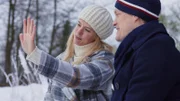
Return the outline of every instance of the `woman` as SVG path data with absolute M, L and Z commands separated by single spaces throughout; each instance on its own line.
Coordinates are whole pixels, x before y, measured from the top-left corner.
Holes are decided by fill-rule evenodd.
M 78 18 L 78 22 L 76 26 L 72 32 L 69 38 L 67 43 L 67 47 L 64 53 L 60 54 L 57 58 L 51 56 L 37 48 L 34 43 L 35 32 L 35 28 L 34 21 L 29 18 L 24 21 L 23 28 L 23 34 L 20 34 L 20 39 L 23 50 L 27 53 L 27 60 L 35 64 L 38 68 L 38 72 L 51 80 L 45 99 L 45 101 L 109 101 L 111 94 L 111 83 L 114 72 L 113 64 L 113 60 L 112 47 L 102 41 L 111 35 L 113 30 L 112 18 L 109 12 L 104 8 L 100 6 L 95 5 L 91 5 L 83 9 Z

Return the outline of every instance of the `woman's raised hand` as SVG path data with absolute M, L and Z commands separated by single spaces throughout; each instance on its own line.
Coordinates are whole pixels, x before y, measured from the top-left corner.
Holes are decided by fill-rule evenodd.
M 23 22 L 23 33 L 20 33 L 19 37 L 21 44 L 22 47 L 25 53 L 29 55 L 35 48 L 35 41 L 34 43 L 36 33 L 36 29 L 34 24 L 34 20 L 29 18 L 27 20 L 26 18 Z

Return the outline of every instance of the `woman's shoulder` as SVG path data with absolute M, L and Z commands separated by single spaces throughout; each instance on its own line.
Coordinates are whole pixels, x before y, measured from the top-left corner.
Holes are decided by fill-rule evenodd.
M 65 52 L 63 52 L 56 57 L 56 58 L 62 60 L 65 54 Z
M 88 57 L 95 58 L 99 57 L 108 58 L 114 58 L 114 54 L 112 52 L 105 50 L 100 50 L 93 53 L 93 54 Z

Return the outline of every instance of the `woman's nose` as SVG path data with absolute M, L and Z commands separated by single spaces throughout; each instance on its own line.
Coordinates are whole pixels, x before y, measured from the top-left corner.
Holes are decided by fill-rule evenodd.
M 78 34 L 81 35 L 83 34 L 83 27 L 79 27 L 77 31 Z

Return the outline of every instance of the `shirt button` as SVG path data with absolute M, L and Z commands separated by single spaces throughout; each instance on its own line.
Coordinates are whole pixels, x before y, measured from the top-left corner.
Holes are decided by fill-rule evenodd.
M 115 89 L 118 90 L 119 88 L 119 83 L 116 82 L 115 85 Z

